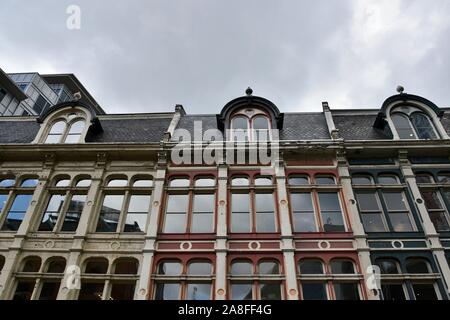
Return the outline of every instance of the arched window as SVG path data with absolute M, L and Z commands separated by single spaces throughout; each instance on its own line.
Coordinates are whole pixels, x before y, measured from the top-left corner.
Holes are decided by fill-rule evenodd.
M 438 139 L 439 136 L 434 126 L 432 121 L 429 116 L 425 114 L 422 110 L 416 107 L 410 106 L 402 106 L 392 110 L 391 115 L 391 119 L 394 125 L 399 138 L 400 139 Z
M 58 120 L 53 123 L 48 133 L 44 143 L 48 144 L 59 143 L 79 143 L 86 124 L 85 120 L 78 118 L 79 119 L 72 120 L 66 119 L 62 120 Z
M 271 138 L 271 123 L 266 113 L 262 111 L 257 109 L 249 108 L 250 109 L 241 110 L 237 112 L 231 117 L 230 128 L 231 135 L 230 136 L 231 140 L 240 142 L 251 141 L 249 142 L 262 141 L 269 141 Z

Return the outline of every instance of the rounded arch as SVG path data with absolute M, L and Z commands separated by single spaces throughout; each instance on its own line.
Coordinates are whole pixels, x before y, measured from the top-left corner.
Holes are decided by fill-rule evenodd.
M 63 257 L 59 256 L 55 256 L 55 257 L 48 258 L 45 262 L 45 272 L 50 273 L 64 273 L 66 266 L 66 259 Z
M 0 255 L 0 274 L 5 264 L 6 259 L 5 258 L 3 255 Z
M 87 257 L 83 262 L 83 267 L 84 273 L 95 274 L 106 274 L 108 271 L 109 264 L 109 260 L 107 258 L 103 257 Z
M 139 260 L 133 257 L 119 257 L 113 261 L 114 274 L 125 274 L 134 275 L 138 274 L 139 266 Z
M 281 129 L 283 125 L 284 114 L 280 112 L 277 106 L 272 102 L 262 97 L 250 95 L 239 97 L 229 102 L 222 108 L 221 112 L 217 116 L 217 120 L 218 128 L 223 131 L 228 128 L 229 128 L 230 118 L 237 111 L 241 109 L 250 108 L 260 109 L 268 115 L 271 120 L 272 125 L 272 129 Z
M 28 256 L 24 258 L 23 259 L 20 265 L 20 271 L 23 272 L 39 272 L 40 269 L 42 264 L 42 259 L 38 256 Z

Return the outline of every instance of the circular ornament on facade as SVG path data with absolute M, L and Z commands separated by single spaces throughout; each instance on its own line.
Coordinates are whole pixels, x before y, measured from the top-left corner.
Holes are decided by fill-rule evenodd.
M 319 248 L 323 250 L 329 249 L 331 246 L 330 242 L 328 241 L 320 241 L 319 244 Z
M 417 199 L 416 200 L 416 201 L 418 204 L 422 204 L 423 202 L 423 200 L 419 198 Z
M 261 246 L 260 242 L 254 241 L 250 242 L 248 245 L 249 249 L 254 250 L 259 250 Z
M 217 290 L 217 294 L 220 296 L 226 295 L 225 294 L 225 290 L 221 288 Z
M 117 250 L 121 247 L 120 242 L 115 241 L 110 244 L 111 249 L 116 250 Z
M 225 200 L 220 200 L 219 203 L 220 206 L 225 206 L 226 203 Z
M 139 294 L 143 296 L 144 295 L 145 295 L 147 291 L 145 291 L 147 290 L 143 288 L 139 290 Z
M 282 206 L 286 206 L 287 205 L 287 201 L 284 199 L 280 201 L 280 203 Z
M 192 243 L 190 242 L 182 242 L 180 245 L 180 249 L 183 250 L 187 251 L 188 250 L 192 249 Z
M 31 205 L 33 206 L 36 205 L 36 200 L 32 200 L 34 201 L 31 201 Z
M 55 242 L 51 240 L 47 240 L 49 241 L 46 241 L 44 246 L 46 247 L 44 248 L 54 248 L 55 244 Z
M 357 204 L 355 203 L 357 202 L 353 199 L 350 199 L 350 203 L 353 205 Z
M 159 201 L 154 201 L 153 204 L 154 207 L 157 207 L 159 205 Z
M 88 201 L 87 204 L 88 206 L 92 206 L 92 201 Z
M 391 242 L 392 247 L 396 249 L 402 249 L 404 248 L 404 244 L 403 242 L 398 240 L 395 240 Z
M 295 289 L 291 289 L 290 288 L 289 293 L 291 296 L 296 296 L 297 294 L 297 290 Z

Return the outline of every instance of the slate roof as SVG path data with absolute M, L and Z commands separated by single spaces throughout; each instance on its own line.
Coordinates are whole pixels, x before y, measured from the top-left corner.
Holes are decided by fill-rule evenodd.
M 280 133 L 280 140 L 323 140 L 330 139 L 330 135 L 328 129 L 325 117 L 323 113 L 284 113 L 284 121 L 283 128 Z
M 334 124 L 339 131 L 339 135 L 346 140 L 380 140 L 393 139 L 392 133 L 388 125 L 385 126 L 384 130 L 380 130 L 373 127 L 377 114 L 359 115 L 341 115 L 333 115 Z
M 101 143 L 111 143 L 115 142 L 120 143 L 136 143 L 157 142 L 161 141 L 171 122 L 171 118 L 155 118 L 133 119 L 99 119 L 104 132 L 96 133 L 89 131 L 86 137 L 86 142 Z
M 12 120 L 4 121 L 0 121 L 0 143 L 29 143 L 33 141 L 40 128 L 40 124 L 36 122 L 36 118 L 31 117 L 29 121 L 16 121 Z

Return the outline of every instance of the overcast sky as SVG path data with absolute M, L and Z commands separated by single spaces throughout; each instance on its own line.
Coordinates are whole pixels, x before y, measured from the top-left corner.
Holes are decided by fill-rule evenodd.
M 436 0 L 240 0 L 82 1 L 2 0 L 0 15 L 0 66 L 5 72 L 74 73 L 106 111 L 112 113 L 172 111 L 175 104 L 182 104 L 188 113 L 218 113 L 228 101 L 242 95 L 248 86 L 252 87 L 255 95 L 263 96 L 272 101 L 283 111 L 321 111 L 321 101 L 329 101 L 331 108 L 378 108 L 387 97 L 395 93 L 396 85 L 403 84 L 407 92 L 422 95 L 441 106 L 450 106 L 450 0 Z M 66 28 L 67 8 L 72 3 L 81 8 L 81 30 L 70 30 Z

